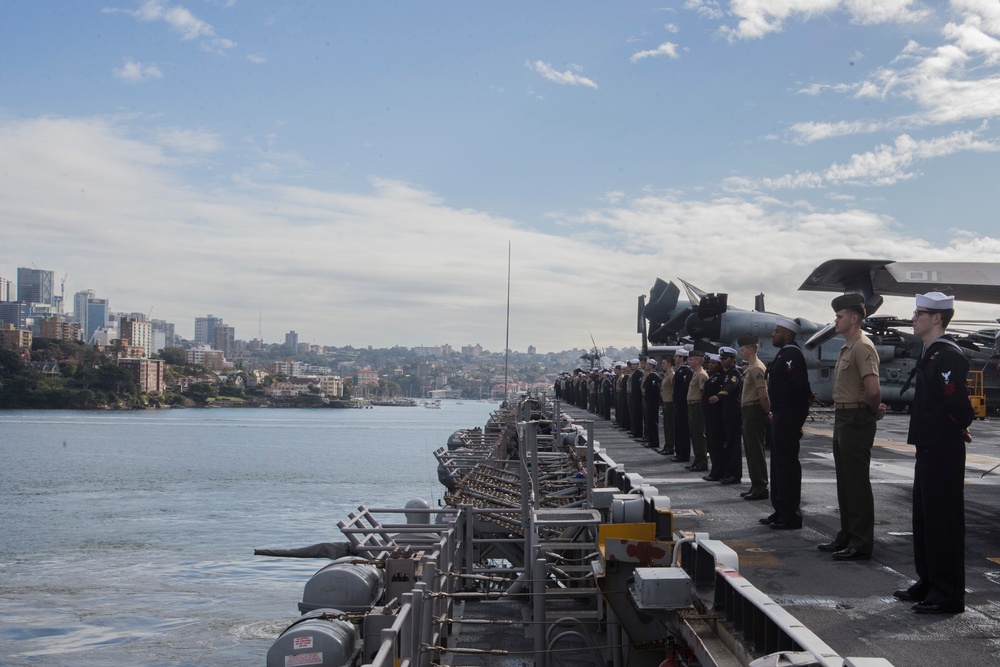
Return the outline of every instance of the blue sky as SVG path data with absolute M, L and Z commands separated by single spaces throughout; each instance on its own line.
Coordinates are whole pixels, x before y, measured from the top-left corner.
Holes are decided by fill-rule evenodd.
M 237 337 L 279 341 L 288 329 L 320 345 L 481 345 L 503 350 L 508 241 L 512 247 L 511 347 L 546 351 L 589 346 L 591 332 L 601 345 L 636 345 L 634 306 L 658 276 L 730 293 L 730 304 L 750 308 L 754 293 L 766 293 L 768 309 L 828 321 L 828 296 L 796 290 L 812 268 L 829 258 L 872 257 L 901 260 L 995 261 L 1000 249 L 994 191 L 1000 150 L 1000 2 L 982 0 L 927 3 L 904 0 L 688 0 L 684 2 L 510 2 L 252 3 L 239 0 L 4 3 L 0 15 L 0 274 L 13 280 L 18 266 L 38 266 L 66 276 L 66 295 L 89 287 L 121 311 L 150 311 L 191 337 L 194 317 L 211 313 L 236 327 Z M 963 316 L 995 317 L 996 306 L 959 305 Z M 911 305 L 890 299 L 884 313 L 907 313 Z

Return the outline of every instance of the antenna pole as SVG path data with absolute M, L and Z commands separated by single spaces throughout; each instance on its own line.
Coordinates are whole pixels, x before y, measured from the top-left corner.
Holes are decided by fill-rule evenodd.
M 510 312 L 510 293 L 511 271 L 511 242 L 508 240 L 508 261 L 507 284 L 507 299 L 506 322 L 505 351 L 505 393 L 504 397 L 505 403 L 509 398 L 509 334 Z

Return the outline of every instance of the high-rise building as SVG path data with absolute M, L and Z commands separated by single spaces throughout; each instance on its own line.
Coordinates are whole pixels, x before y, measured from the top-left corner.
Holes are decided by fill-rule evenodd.
M 153 350 L 157 352 L 165 347 L 171 347 L 176 346 L 175 325 L 163 320 L 153 319 L 151 323 L 154 333 L 158 341 L 161 337 L 163 341 L 159 343 L 159 348 L 155 344 Z
M 108 322 L 109 305 L 107 299 L 88 298 L 86 304 L 84 322 L 81 326 L 81 335 L 85 343 L 92 344 L 92 339 L 96 331 L 106 327 Z
M 225 358 L 231 359 L 233 350 L 233 346 L 235 335 L 234 327 L 220 323 L 215 327 L 212 345 L 212 348 L 223 352 Z
M 80 336 L 79 325 L 77 322 L 68 320 L 65 316 L 57 315 L 58 316 L 48 317 L 41 320 L 39 329 L 41 338 L 46 338 L 62 340 L 78 340 Z
M 13 283 L 8 279 L 0 277 L 0 302 L 7 302 L 11 301 Z
M 298 345 L 298 334 L 294 330 L 285 334 L 285 347 L 287 347 L 293 352 L 297 351 Z
M 17 272 L 17 300 L 29 303 L 43 303 L 53 305 L 55 296 L 53 288 L 54 278 L 54 272 L 22 267 L 18 267 Z
M 17 329 L 23 329 L 27 328 L 27 317 L 28 309 L 25 303 L 18 301 L 0 302 L 0 324 L 5 323 L 11 324 Z
M 26 353 L 31 350 L 33 337 L 32 331 L 20 328 L 8 323 L 0 323 L 0 349 L 12 350 Z
M 165 387 L 165 362 L 161 360 L 156 360 L 132 358 L 123 358 L 118 360 L 118 365 L 130 371 L 134 378 L 140 391 L 151 393 L 162 393 Z
M 87 303 L 89 299 L 97 298 L 93 290 L 89 289 L 75 293 L 73 299 L 73 312 L 74 320 L 80 324 L 80 328 L 83 333 L 86 329 Z
M 129 317 L 122 317 L 120 321 L 119 331 L 119 335 L 123 345 L 129 345 L 133 347 L 141 347 L 145 352 L 145 358 L 149 358 L 152 352 L 152 327 L 150 323 L 141 321 L 137 319 Z
M 216 326 L 223 323 L 223 319 L 210 314 L 204 317 L 195 317 L 195 335 L 194 339 L 196 343 L 210 346 L 214 341 L 214 330 Z

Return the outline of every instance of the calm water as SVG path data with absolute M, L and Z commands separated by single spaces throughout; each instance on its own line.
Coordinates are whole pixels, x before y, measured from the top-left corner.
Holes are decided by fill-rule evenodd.
M 220 409 L 119 413 L 17 411 L 0 413 L 0 665 L 80 666 L 135 665 L 262 665 L 273 639 L 295 618 L 304 582 L 327 561 L 254 557 L 254 547 L 293 547 L 344 539 L 335 525 L 360 504 L 399 507 L 419 496 L 436 505 L 443 492 L 432 453 L 458 428 L 483 426 L 495 404 L 444 401 L 442 409 L 383 407 L 367 410 Z

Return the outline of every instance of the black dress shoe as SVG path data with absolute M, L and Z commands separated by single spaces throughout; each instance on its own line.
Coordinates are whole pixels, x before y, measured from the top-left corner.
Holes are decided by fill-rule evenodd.
M 658 452 L 662 455 L 667 456 L 674 456 L 674 452 L 672 451 L 665 451 L 661 450 Z
M 921 598 L 914 595 L 907 589 L 898 589 L 900 590 L 895 590 L 892 594 L 894 597 L 902 601 L 913 602 L 922 602 Z
M 688 469 L 692 472 L 702 472 L 708 470 L 707 465 L 701 464 L 695 464 Z
M 720 483 L 724 485 L 728 485 L 742 483 L 740 478 L 730 476 L 722 479 Z
M 703 477 L 703 480 L 713 482 L 719 481 L 721 478 L 716 476 L 708 475 Z
M 797 530 L 802 528 L 802 524 L 797 524 L 781 522 L 772 522 L 768 525 L 771 529 L 780 530 Z
M 923 602 L 919 602 L 911 606 L 911 608 L 914 612 L 922 614 L 952 614 L 964 612 L 964 607 L 954 608 L 947 608 L 935 603 Z
M 837 551 L 832 554 L 832 558 L 840 561 L 863 560 L 870 560 L 872 555 L 864 553 L 853 547 L 847 547 L 847 548 Z
M 845 549 L 846 545 L 844 545 L 834 541 L 835 542 L 826 543 L 818 545 L 816 548 L 821 551 L 826 552 L 838 552 Z
M 686 463 L 690 460 L 687 458 L 681 458 L 675 455 L 676 456 L 671 457 L 671 461 L 678 462 L 682 462 Z
M 758 494 L 753 493 L 743 496 L 743 499 L 748 501 L 765 500 L 769 497 L 766 492 Z
M 776 515 L 765 517 L 758 520 L 760 524 L 766 525 L 770 525 L 772 523 L 777 519 Z

